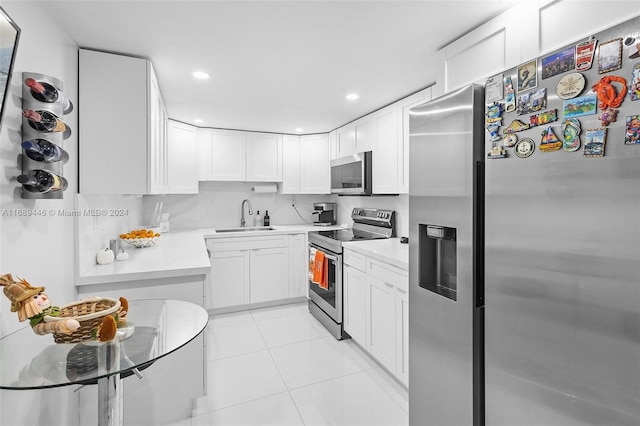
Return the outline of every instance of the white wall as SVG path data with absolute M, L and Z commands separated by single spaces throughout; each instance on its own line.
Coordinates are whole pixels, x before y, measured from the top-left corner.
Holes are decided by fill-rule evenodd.
M 77 108 L 64 118 L 73 131 L 72 136 L 64 142 L 64 147 L 69 153 L 71 158 L 64 168 L 64 175 L 70 182 L 63 200 L 23 200 L 20 196 L 19 185 L 15 180 L 19 173 L 18 156 L 21 152 L 21 114 L 22 72 L 36 72 L 53 76 L 63 81 L 65 93 L 75 104 L 77 100 L 77 46 L 68 36 L 64 30 L 55 23 L 45 7 L 35 2 L 4 2 L 2 6 L 22 29 L 10 88 L 8 93 L 0 133 L 0 159 L 2 172 L 0 176 L 0 207 L 4 213 L 17 209 L 73 210 L 77 182 Z M 67 303 L 75 299 L 74 276 L 74 217 L 49 215 L 33 217 L 0 215 L 0 257 L 1 273 L 9 273 L 26 279 L 35 285 L 44 286 L 54 304 Z M 25 424 L 51 425 L 55 424 L 68 425 L 77 424 L 75 416 L 77 400 L 70 387 L 41 391 L 0 391 L 0 424 L 12 425 Z M 16 314 L 11 312 L 8 300 L 3 294 L 0 298 L 0 336 L 26 325 L 18 323 Z M 52 336 L 38 336 L 34 334 L 32 339 L 49 339 L 53 342 Z

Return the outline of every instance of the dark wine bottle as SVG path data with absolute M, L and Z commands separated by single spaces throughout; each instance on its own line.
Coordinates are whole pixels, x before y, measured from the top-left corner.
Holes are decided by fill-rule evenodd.
M 29 170 L 29 171 L 17 177 L 18 182 L 22 184 L 24 189 L 30 192 L 43 193 L 52 192 L 50 191 L 66 190 L 68 184 L 67 180 L 63 177 L 45 170 Z
M 44 139 L 35 139 L 31 140 L 21 142 L 21 145 L 24 150 L 27 157 L 35 161 L 48 163 L 62 161 L 66 163 L 69 158 L 68 153 L 61 148 L 59 146 Z
M 270 216 L 269 218 L 268 210 L 266 210 L 263 220 L 264 222 L 264 226 L 269 226 L 270 224 Z
M 35 111 L 30 109 L 23 109 L 23 116 L 27 119 L 30 126 L 34 129 L 40 132 L 52 133 L 55 132 L 64 132 L 65 138 L 69 136 L 71 132 L 70 128 L 54 114 L 48 111 L 44 110 Z
M 49 83 L 42 81 L 38 81 L 32 78 L 27 78 L 25 81 L 25 85 L 29 87 L 32 95 L 37 101 L 48 103 L 60 102 L 63 106 L 64 114 L 68 114 L 73 110 L 73 106 L 69 99 L 64 94 Z

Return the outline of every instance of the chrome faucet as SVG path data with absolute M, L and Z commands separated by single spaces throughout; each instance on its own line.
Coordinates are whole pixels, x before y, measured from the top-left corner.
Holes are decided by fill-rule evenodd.
M 246 200 L 243 200 L 241 208 L 242 213 L 241 214 L 241 222 L 240 226 L 243 227 L 245 227 L 245 218 L 244 214 L 245 208 L 245 203 L 248 204 L 248 214 L 251 215 L 253 214 L 251 203 L 248 199 L 244 199 Z

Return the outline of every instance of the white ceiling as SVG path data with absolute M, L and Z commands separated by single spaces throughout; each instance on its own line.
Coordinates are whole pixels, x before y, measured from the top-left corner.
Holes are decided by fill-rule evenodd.
M 327 132 L 405 96 L 435 83 L 437 67 L 432 59 L 439 49 L 512 6 L 513 0 L 328 1 L 218 1 L 214 0 L 178 1 L 55 0 L 47 3 L 50 11 L 81 47 L 115 52 L 150 59 L 154 65 L 170 118 L 192 124 L 196 117 L 205 121 L 197 126 L 292 133 L 300 126 L 306 133 Z M 190 74 L 196 70 L 202 70 L 212 74 L 208 81 L 197 81 Z M 355 102 L 344 99 L 347 92 L 357 92 L 361 98 Z

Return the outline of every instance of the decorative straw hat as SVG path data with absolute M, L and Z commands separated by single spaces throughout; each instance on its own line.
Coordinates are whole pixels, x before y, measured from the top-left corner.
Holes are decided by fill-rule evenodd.
M 22 302 L 35 296 L 44 291 L 45 287 L 32 287 L 26 280 L 22 279 L 18 282 L 14 281 L 10 273 L 0 276 L 0 285 L 4 286 L 4 293 L 11 302 L 11 312 L 17 312 L 19 309 Z

